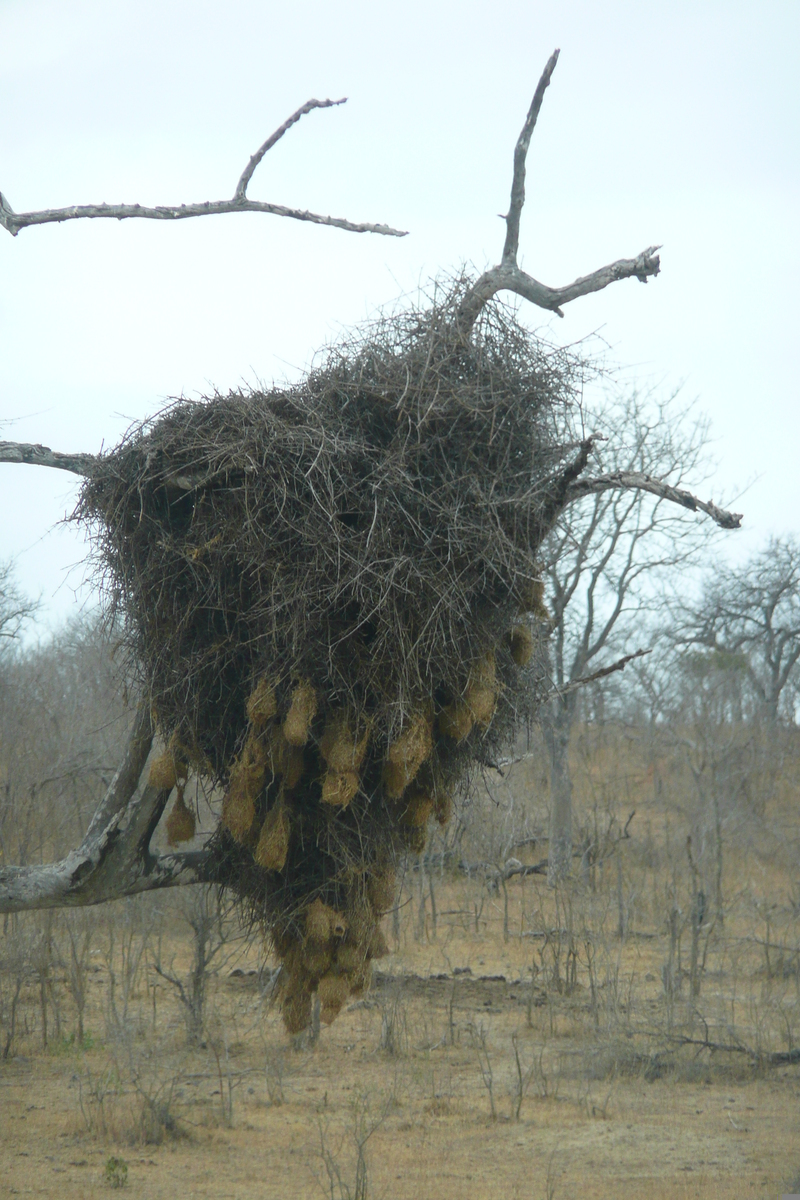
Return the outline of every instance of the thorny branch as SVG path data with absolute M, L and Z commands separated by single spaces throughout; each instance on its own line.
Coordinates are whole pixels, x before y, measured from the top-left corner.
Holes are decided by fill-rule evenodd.
M 507 229 L 501 262 L 484 273 L 467 292 L 460 307 L 459 323 L 464 335 L 468 335 L 486 303 L 499 291 L 510 291 L 563 318 L 562 306 L 574 299 L 602 289 L 621 279 L 635 277 L 644 283 L 660 271 L 659 246 L 650 246 L 634 259 L 622 259 L 582 277 L 563 287 L 553 288 L 539 282 L 520 268 L 517 261 L 521 213 L 525 198 L 526 160 L 531 138 L 545 93 L 561 52 L 557 48 L 548 60 L 538 84 L 527 116 L 515 148 L 510 205 L 506 220 Z
M 0 224 L 13 236 L 27 226 L 61 222 L 81 218 L 114 218 L 120 220 L 131 218 L 142 218 L 158 220 L 178 220 L 192 217 L 237 212 L 262 212 L 360 233 L 367 232 L 396 237 L 406 236 L 407 231 L 400 231 L 384 224 L 360 223 L 266 202 L 249 200 L 246 194 L 252 176 L 264 156 L 302 116 L 317 108 L 333 107 L 344 103 L 346 99 L 318 101 L 312 98 L 290 116 L 262 145 L 250 159 L 237 184 L 234 196 L 229 200 L 169 206 L 146 207 L 139 204 L 118 204 L 80 205 L 22 213 L 15 213 L 5 196 L 0 191 Z

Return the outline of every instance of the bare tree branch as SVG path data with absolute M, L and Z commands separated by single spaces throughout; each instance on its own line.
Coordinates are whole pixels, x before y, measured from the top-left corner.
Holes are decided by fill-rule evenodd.
M 652 649 L 641 649 L 624 656 L 615 662 L 588 675 L 577 679 L 561 690 L 561 694 L 578 688 L 599 680 L 624 669 L 633 660 L 649 655 Z
M 603 289 L 618 280 L 634 277 L 646 283 L 648 278 L 660 272 L 660 260 L 656 252 L 660 246 L 650 246 L 635 259 L 621 259 L 561 288 L 553 288 L 541 283 L 515 265 L 503 263 L 486 271 L 467 293 L 459 309 L 459 321 L 465 332 L 469 331 L 486 303 L 499 291 L 511 291 L 538 306 L 564 317 L 561 306 L 577 298 Z
M 155 856 L 149 850 L 150 841 L 169 797 L 169 791 L 146 786 L 137 794 L 138 785 L 151 748 L 153 733 L 149 707 L 143 703 L 139 708 L 125 756 L 79 847 L 59 862 L 44 865 L 0 867 L 0 909 L 2 913 L 44 908 L 91 905 L 143 891 L 205 881 L 207 857 L 203 851 Z
M 736 568 L 716 564 L 711 568 L 699 601 L 676 615 L 677 629 L 673 636 L 678 644 L 703 646 L 724 655 L 741 656 L 754 694 L 772 726 L 777 724 L 782 695 L 793 679 L 800 678 L 800 545 L 795 537 L 770 539 L 767 547 Z
M 545 93 L 560 55 L 560 50 L 556 49 L 548 60 L 538 84 L 527 116 L 515 148 L 514 157 L 514 166 L 509 211 L 506 217 L 507 232 L 501 262 L 516 265 L 518 249 L 521 214 L 525 199 L 526 160 L 530 143 Z
M 250 159 L 238 182 L 234 198 L 244 199 L 250 181 L 256 169 L 265 155 L 301 117 L 316 108 L 334 107 L 346 103 L 346 97 L 338 100 L 322 100 L 310 99 L 290 116 L 262 145 Z
M 308 101 L 285 121 L 262 145 L 250 159 L 237 184 L 234 195 L 230 200 L 170 206 L 145 207 L 139 204 L 99 205 L 81 205 L 16 214 L 5 197 L 0 191 L 0 224 L 13 236 L 27 226 L 61 222 L 81 218 L 112 218 L 120 220 L 135 218 L 162 220 L 177 220 L 200 216 L 239 212 L 262 212 L 360 233 L 367 232 L 396 237 L 405 237 L 408 231 L 400 231 L 384 224 L 360 223 L 266 202 L 248 200 L 246 191 L 254 172 L 265 155 L 302 116 L 316 108 L 323 108 L 341 105 L 346 99 L 321 101 L 313 99 Z
M 27 598 L 15 583 L 13 575 L 13 562 L 0 563 L 0 652 L 17 638 L 26 621 L 32 617 L 36 611 L 38 603 Z
M 722 528 L 736 529 L 741 526 L 742 514 L 732 513 L 718 507 L 710 501 L 704 502 L 685 489 L 674 487 L 666 482 L 641 472 L 627 471 L 617 471 L 606 475 L 575 480 L 568 485 L 565 501 L 567 505 L 585 496 L 611 490 L 642 490 L 682 506 L 692 511 L 701 511 L 708 515 Z
M 582 442 L 579 454 L 574 463 L 569 465 L 557 482 L 551 503 L 547 510 L 545 524 L 551 523 L 566 506 L 588 495 L 613 490 L 642 490 L 691 510 L 704 512 L 723 528 L 736 529 L 741 526 L 742 515 L 721 509 L 710 501 L 704 502 L 685 489 L 677 488 L 644 472 L 618 471 L 604 475 L 581 479 L 576 477 L 585 467 L 593 442 L 593 437 Z M 97 457 L 86 453 L 64 454 L 39 444 L 0 442 L 0 462 L 36 465 L 64 470 L 86 477 L 92 476 Z M 169 475 L 164 477 L 165 486 L 171 486 L 180 491 L 188 491 L 210 480 L 207 473 L 201 476 Z
M 516 144 L 509 211 L 505 218 L 507 227 L 501 262 L 483 273 L 465 295 L 458 312 L 458 322 L 465 335 L 469 334 L 483 307 L 498 291 L 511 291 L 538 306 L 563 317 L 562 306 L 574 299 L 605 288 L 617 280 L 634 277 L 645 283 L 660 272 L 659 246 L 650 246 L 634 259 L 622 259 L 578 279 L 566 286 L 554 288 L 541 283 L 522 270 L 517 263 L 521 214 L 525 199 L 526 160 L 531 138 L 547 88 L 561 52 L 557 48 L 548 60 L 538 84 L 526 119 Z
M 84 477 L 91 477 L 97 456 L 82 453 L 72 454 L 61 453 L 39 444 L 31 444 L 2 441 L 0 445 L 0 462 L 39 465 L 68 471 Z

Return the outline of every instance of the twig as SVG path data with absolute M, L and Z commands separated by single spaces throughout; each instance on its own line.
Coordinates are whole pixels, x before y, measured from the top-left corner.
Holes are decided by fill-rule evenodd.
M 541 283 L 520 268 L 517 261 L 521 213 L 525 199 L 526 160 L 531 138 L 546 90 L 549 84 L 561 51 L 556 49 L 546 64 L 515 147 L 510 206 L 505 218 L 507 227 L 501 262 L 483 273 L 465 295 L 459 308 L 458 323 L 464 335 L 468 335 L 486 303 L 499 291 L 510 291 L 563 318 L 562 306 L 574 299 L 602 289 L 621 279 L 634 277 L 645 283 L 660 272 L 659 246 L 650 246 L 634 259 L 621 259 L 578 279 L 565 287 L 553 288 Z
M 316 108 L 322 108 L 338 106 L 346 103 L 347 97 L 337 100 L 322 100 L 310 99 L 290 116 L 284 123 L 275 130 L 250 159 L 238 182 L 235 193 L 235 198 L 241 199 L 245 198 L 248 185 L 256 169 L 265 155 L 301 117 Z
M 5 196 L 0 191 L 0 224 L 14 237 L 24 227 L 83 218 L 178 220 L 193 217 L 238 212 L 262 212 L 360 233 L 366 232 L 397 237 L 405 237 L 408 231 L 401 231 L 384 224 L 360 223 L 266 202 L 248 200 L 246 191 L 254 172 L 265 155 L 302 116 L 316 108 L 334 107 L 344 103 L 346 99 L 318 101 L 312 98 L 290 116 L 263 144 L 250 159 L 237 184 L 234 195 L 230 200 L 168 206 L 145 207 L 139 204 L 97 205 L 80 205 L 15 214 Z
M 633 660 L 649 655 L 653 651 L 649 649 L 640 649 L 635 652 L 624 656 L 609 666 L 600 669 L 587 676 L 580 677 L 559 692 L 560 696 L 568 692 L 622 670 Z

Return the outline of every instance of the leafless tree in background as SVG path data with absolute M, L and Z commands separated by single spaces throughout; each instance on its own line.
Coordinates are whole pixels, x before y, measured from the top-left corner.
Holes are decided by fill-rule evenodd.
M 120 673 L 112 659 L 108 638 L 90 619 L 73 622 L 43 643 L 6 654 L 0 670 L 0 741 L 3 747 L 0 781 L 0 861 L 32 864 L 63 853 L 84 836 L 95 809 L 113 777 L 129 731 L 131 715 L 126 708 Z
M 678 627 L 677 637 L 685 643 L 705 647 L 722 655 L 738 656 L 746 673 L 749 688 L 768 725 L 774 728 L 779 720 L 782 703 L 792 695 L 800 680 L 800 547 L 796 537 L 771 538 L 767 546 L 738 567 L 716 567 L 708 578 L 700 602 L 691 606 Z
M 649 644 L 654 625 L 652 615 L 665 586 L 694 563 L 708 538 L 708 529 L 659 496 L 636 492 L 598 492 L 563 513 L 546 545 L 543 569 L 552 628 L 551 649 L 553 695 L 540 716 L 550 765 L 550 829 L 548 879 L 552 886 L 569 875 L 573 850 L 572 825 L 572 786 L 569 763 L 570 740 L 577 709 L 579 684 L 589 675 L 610 665 L 615 657 Z M 603 411 L 601 432 L 608 440 L 595 442 L 597 458 L 605 475 L 634 474 L 659 478 L 678 488 L 686 478 L 703 479 L 707 472 L 708 428 L 706 422 L 680 405 L 675 396 L 661 402 L 634 390 Z
M 32 618 L 38 606 L 36 602 L 25 596 L 16 583 L 14 577 L 13 562 L 0 563 L 0 655 L 10 644 L 17 639 L 26 621 Z

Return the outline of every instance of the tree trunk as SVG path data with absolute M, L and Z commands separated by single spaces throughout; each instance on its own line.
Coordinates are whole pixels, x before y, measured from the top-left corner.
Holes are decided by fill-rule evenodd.
M 569 768 L 568 754 L 572 720 L 572 706 L 560 702 L 558 710 L 553 717 L 545 720 L 543 727 L 550 768 L 550 831 L 548 861 L 548 883 L 552 888 L 570 875 L 572 854 L 572 785 Z

